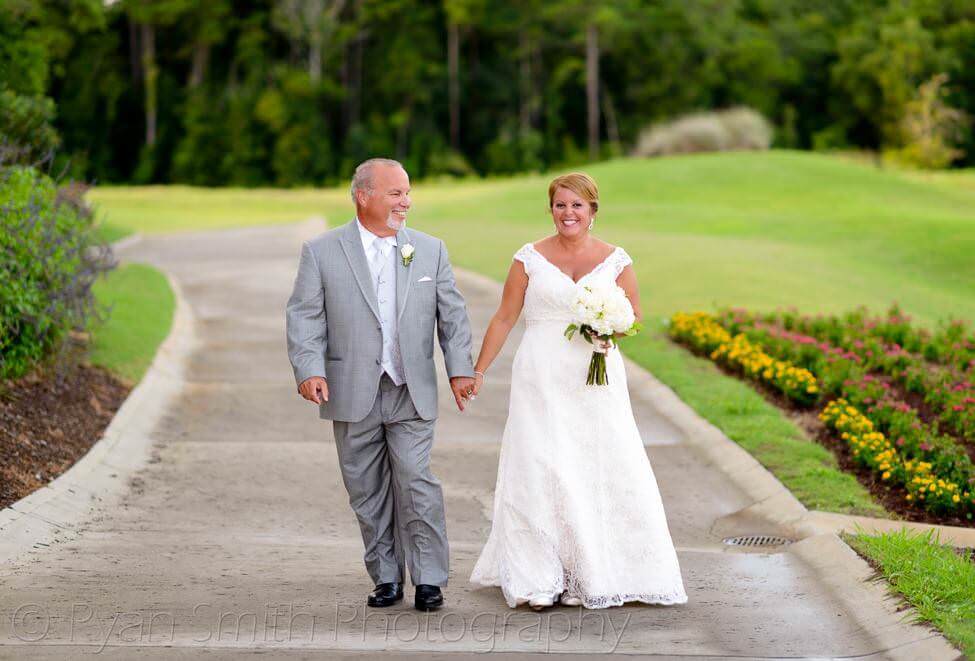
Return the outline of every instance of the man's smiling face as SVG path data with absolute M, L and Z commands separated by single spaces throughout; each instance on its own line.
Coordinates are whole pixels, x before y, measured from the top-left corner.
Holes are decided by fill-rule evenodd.
M 409 177 L 403 168 L 396 166 L 384 165 L 375 165 L 373 173 L 371 191 L 365 195 L 361 205 L 367 212 L 369 219 L 394 231 L 399 231 L 405 223 L 407 215 L 411 205 Z

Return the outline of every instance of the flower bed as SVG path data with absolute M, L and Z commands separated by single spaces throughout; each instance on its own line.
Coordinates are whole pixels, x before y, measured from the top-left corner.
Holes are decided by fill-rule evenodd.
M 776 389 L 794 401 L 804 405 L 809 405 L 816 401 L 819 395 L 819 388 L 815 376 L 809 371 L 771 357 L 741 335 L 733 337 L 706 313 L 679 314 L 671 318 L 670 335 L 713 360 L 756 381 L 762 382 Z
M 723 310 L 716 319 L 731 332 L 741 332 L 748 328 L 775 329 L 781 333 L 802 336 L 815 345 L 827 345 L 840 355 L 856 359 L 865 373 L 873 372 L 889 376 L 893 384 L 918 397 L 923 405 L 930 409 L 932 422 L 937 422 L 940 429 L 975 446 L 975 337 L 965 338 L 965 323 L 957 321 L 946 324 L 936 333 L 910 327 L 908 320 L 895 306 L 884 317 L 870 318 L 862 309 L 844 316 L 803 316 L 791 311 L 755 315 L 742 310 Z
M 933 464 L 937 474 L 962 484 L 975 484 L 975 468 L 967 449 L 952 436 L 941 431 L 938 421 L 925 422 L 917 410 L 897 395 L 890 381 L 870 373 L 867 362 L 857 354 L 815 339 L 760 322 L 751 326 L 741 321 L 729 323 L 724 315 L 717 319 L 729 324 L 728 331 L 741 333 L 765 351 L 780 360 L 793 363 L 809 370 L 820 380 L 825 398 L 844 397 L 871 419 L 879 430 L 895 440 L 902 452 Z
M 750 314 L 742 310 L 724 310 L 714 317 L 705 313 L 678 313 L 671 319 L 669 333 L 673 339 L 748 377 L 776 388 L 801 408 L 825 403 L 820 419 L 850 446 L 854 461 L 875 471 L 882 480 L 905 487 L 907 500 L 936 514 L 953 513 L 971 519 L 975 510 L 975 467 L 963 440 L 941 430 L 946 426 L 940 417 L 928 421 L 899 395 L 907 389 L 908 375 L 931 367 L 922 357 L 901 348 L 860 346 L 827 323 L 817 329 L 822 336 L 838 337 L 849 346 L 835 345 L 823 338 L 800 332 L 794 321 L 789 329 L 783 320 Z M 958 369 L 954 367 L 934 366 L 938 369 Z
M 838 434 L 850 447 L 853 455 L 857 462 L 870 468 L 881 475 L 881 479 L 902 485 L 907 492 L 905 499 L 916 502 L 927 510 L 939 513 L 975 510 L 975 497 L 968 489 L 960 487 L 958 483 L 938 477 L 932 464 L 918 459 L 906 459 L 884 434 L 876 430 L 871 420 L 843 398 L 831 401 L 820 414 L 819 418 Z

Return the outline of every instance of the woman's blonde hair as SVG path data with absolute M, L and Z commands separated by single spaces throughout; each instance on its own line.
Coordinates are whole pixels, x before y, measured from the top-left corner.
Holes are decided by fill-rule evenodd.
M 550 183 L 548 191 L 549 203 L 549 209 L 553 207 L 555 191 L 560 187 L 564 187 L 578 195 L 589 203 L 593 212 L 598 211 L 598 189 L 596 183 L 589 175 L 579 172 L 575 172 L 557 177 Z

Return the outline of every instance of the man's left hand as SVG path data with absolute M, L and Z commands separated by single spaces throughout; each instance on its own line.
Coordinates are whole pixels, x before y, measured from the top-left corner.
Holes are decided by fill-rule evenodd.
M 475 380 L 470 377 L 454 377 L 450 379 L 450 385 L 456 401 L 459 410 L 464 412 L 466 404 L 474 393 L 474 386 Z

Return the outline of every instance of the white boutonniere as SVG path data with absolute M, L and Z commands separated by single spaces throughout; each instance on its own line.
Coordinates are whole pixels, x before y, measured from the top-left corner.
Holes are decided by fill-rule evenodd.
M 415 250 L 413 244 L 406 243 L 400 249 L 402 260 L 403 266 L 408 266 L 413 259 Z

